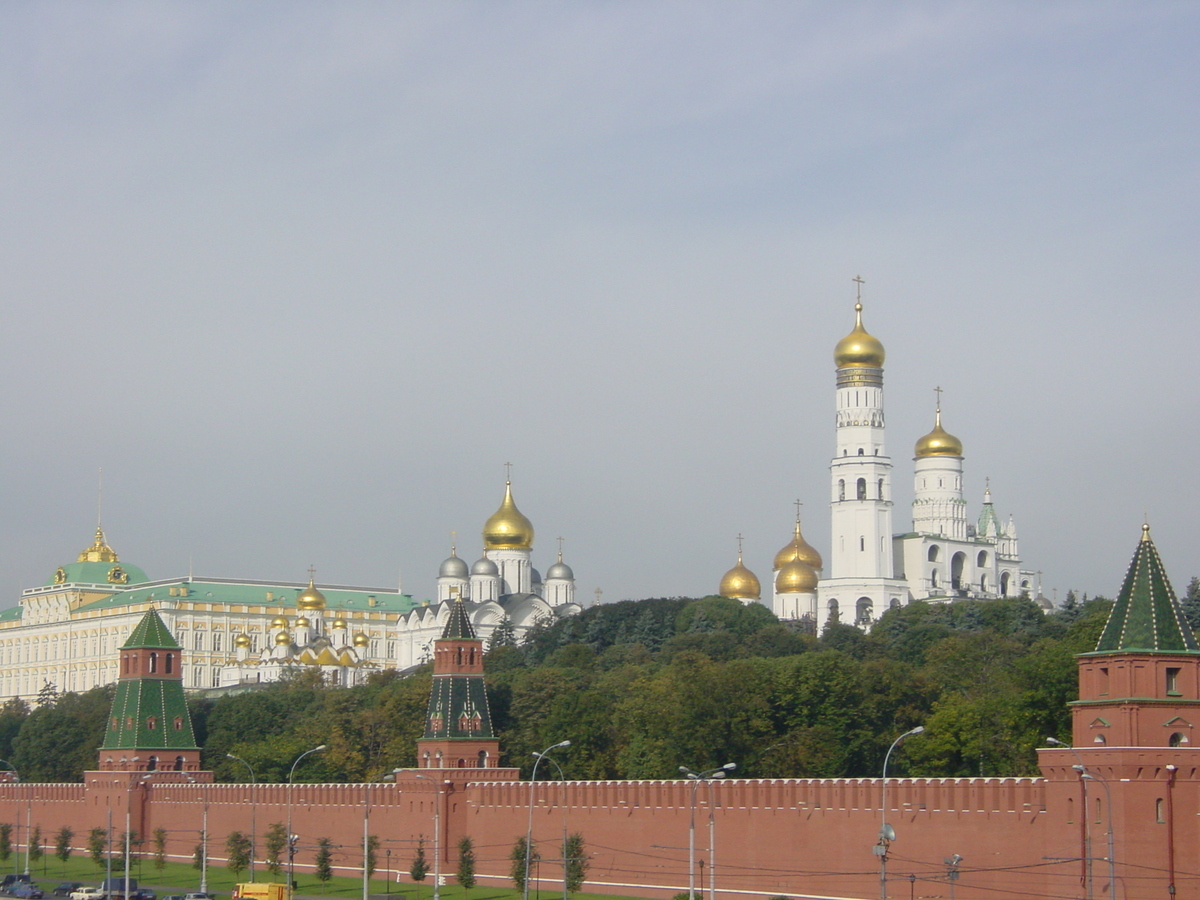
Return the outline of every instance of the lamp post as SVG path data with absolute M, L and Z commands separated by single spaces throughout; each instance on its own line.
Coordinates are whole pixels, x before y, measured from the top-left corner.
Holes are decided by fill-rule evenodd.
M 564 796 L 563 801 L 562 861 L 563 865 L 563 900 L 569 900 L 568 885 L 568 868 L 567 845 L 568 840 L 567 817 L 567 810 Z M 561 785 L 561 790 L 565 792 L 565 776 L 561 767 L 552 757 L 545 755 L 545 759 L 554 765 L 559 774 Z
M 293 763 L 289 771 L 287 796 L 288 846 L 288 897 L 291 898 L 294 882 L 294 865 L 295 845 L 298 836 L 292 833 L 292 816 L 294 773 L 297 766 L 305 757 L 313 753 L 326 749 L 326 745 L 322 744 L 300 754 Z
M 122 892 L 123 900 L 130 900 L 130 889 L 129 885 L 130 877 L 131 835 L 131 798 L 133 788 L 142 784 L 154 776 L 156 772 L 147 772 L 137 779 L 128 781 L 126 801 L 124 847 L 124 872 Z M 109 888 L 111 893 L 111 882 Z
M 251 828 L 249 873 L 251 882 L 255 882 L 256 835 L 256 785 L 257 781 L 255 771 L 247 761 L 230 753 L 226 753 L 226 757 L 243 764 L 251 774 Z
M 874 852 L 880 857 L 880 880 L 881 900 L 887 900 L 887 877 L 886 872 L 887 854 L 890 842 L 895 839 L 895 832 L 886 822 L 887 806 L 886 802 L 887 772 L 888 762 L 893 751 L 907 737 L 922 734 L 925 730 L 923 726 L 918 726 L 898 736 L 892 743 L 885 755 L 881 779 L 881 825 L 878 841 L 874 848 Z
M 415 773 L 417 778 L 431 782 L 435 786 L 434 810 L 434 875 L 433 900 L 440 900 L 440 859 L 441 855 L 440 844 L 441 827 L 440 822 L 440 808 L 441 786 L 439 782 L 433 778 L 419 773 Z
M 0 762 L 12 771 L 14 777 L 13 781 L 19 784 L 21 780 L 18 772 L 15 767 L 9 762 L 5 760 L 0 760 Z M 17 809 L 17 816 L 18 838 L 19 836 L 19 806 Z M 17 853 L 15 862 L 20 859 Z M 28 861 L 26 871 L 28 874 Z M 28 821 L 27 826 L 28 828 Z
M 1109 879 L 1109 898 L 1115 898 L 1115 876 L 1114 839 L 1112 813 L 1112 800 L 1110 788 L 1105 778 L 1094 775 L 1088 771 L 1081 764 L 1073 767 L 1079 772 L 1081 779 L 1097 781 L 1105 789 L 1107 806 L 1107 844 Z
M 536 775 L 538 766 L 547 753 L 555 749 L 570 747 L 570 740 L 563 740 L 548 747 L 540 753 L 534 752 L 535 761 L 531 775 L 531 783 L 524 866 L 523 900 L 529 900 L 529 878 L 532 847 L 532 827 L 536 782 Z
M 1082 776 L 1086 770 L 1081 756 L 1074 747 L 1050 735 L 1045 742 L 1069 750 L 1078 762 L 1073 768 L 1080 776 L 1082 805 L 1081 828 L 1081 853 L 1083 861 L 1082 877 L 1086 887 L 1087 900 L 1094 900 L 1094 884 L 1091 822 L 1088 809 L 1089 797 L 1087 782 Z
M 394 780 L 397 773 L 403 770 L 396 768 L 366 783 L 363 822 L 363 841 L 362 845 L 363 861 L 363 875 L 362 900 L 369 900 L 369 871 L 368 867 L 369 835 L 370 799 L 371 789 L 374 784 Z
M 191 773 L 185 773 L 188 781 L 194 784 L 201 783 L 203 806 L 201 840 L 201 874 L 200 893 L 207 893 L 207 849 L 208 827 L 209 796 L 208 792 L 209 782 L 199 782 Z
M 689 829 L 689 900 L 695 900 L 695 810 L 697 789 L 701 782 L 709 782 L 709 870 L 710 896 L 715 897 L 715 869 L 714 865 L 715 849 L 715 825 L 711 792 L 711 780 L 725 778 L 728 772 L 736 769 L 736 763 L 731 762 L 710 770 L 698 773 L 685 766 L 680 766 L 679 770 L 691 783 Z

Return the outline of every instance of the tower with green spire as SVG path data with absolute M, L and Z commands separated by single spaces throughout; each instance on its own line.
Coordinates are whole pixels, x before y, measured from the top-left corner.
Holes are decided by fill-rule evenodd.
M 100 769 L 112 771 L 199 771 L 200 755 L 183 692 L 182 671 L 182 649 L 154 609 L 150 608 L 136 626 L 120 649 L 119 678 L 104 740 L 100 749 Z
M 441 637 L 434 644 L 433 680 L 424 734 L 418 742 L 418 764 L 420 768 L 496 768 L 499 764 L 499 742 L 494 736 L 487 699 L 484 678 L 482 641 L 476 637 L 463 601 L 459 596 L 453 604 Z
M 1142 526 L 1142 535 L 1119 593 L 1095 650 L 1079 656 L 1079 700 L 1073 704 L 1073 745 L 1078 748 L 1131 747 L 1185 748 L 1200 745 L 1200 733 L 1194 733 L 1200 722 L 1200 645 L 1186 621 L 1146 525 Z

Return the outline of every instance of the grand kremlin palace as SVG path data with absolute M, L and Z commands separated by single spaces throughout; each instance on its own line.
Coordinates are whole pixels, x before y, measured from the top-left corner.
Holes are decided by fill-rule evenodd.
M 421 602 L 397 590 L 308 584 L 187 577 L 152 581 L 140 567 L 121 561 L 98 524 L 94 540 L 74 561 L 57 568 L 45 585 L 24 590 L 18 605 L 0 613 L 0 702 L 14 697 L 32 701 L 48 685 L 58 691 L 81 691 L 118 681 L 116 651 L 148 609 L 155 608 L 187 653 L 181 674 L 186 689 L 234 689 L 277 680 L 296 667 L 319 667 L 330 684 L 354 685 L 378 669 L 406 669 L 428 660 L 455 599 L 463 599 L 476 632 L 486 640 L 500 623 L 509 623 L 516 638 L 541 618 L 575 614 L 581 609 L 574 601 L 574 574 L 560 553 L 543 578 L 531 562 L 535 529 L 515 505 L 510 484 L 506 484 L 503 502 L 483 526 L 484 555 L 469 568 L 453 548 L 439 570 L 436 602 Z

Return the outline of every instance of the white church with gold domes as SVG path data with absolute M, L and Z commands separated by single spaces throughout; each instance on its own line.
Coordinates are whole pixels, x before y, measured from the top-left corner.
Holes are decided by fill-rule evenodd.
M 831 620 L 867 628 L 888 609 L 915 601 L 948 602 L 962 598 L 1039 597 L 1036 574 L 1021 568 L 1015 525 L 1011 516 L 1002 525 L 994 508 L 989 484 L 985 490 L 983 508 L 974 524 L 969 523 L 963 484 L 963 444 L 944 429 L 941 419 L 940 388 L 933 430 L 916 441 L 914 448 L 914 494 L 911 531 L 896 534 L 892 521 L 891 460 L 886 451 L 883 385 L 884 346 L 863 326 L 861 301 L 856 303 L 854 329 L 835 346 L 835 453 L 830 465 L 831 544 L 827 574 L 820 554 L 804 540 L 798 516 L 792 539 L 774 558 L 772 595 L 768 604 L 779 618 L 810 621 L 819 632 Z M 740 548 L 737 564 L 721 579 L 720 594 L 747 602 L 764 602 L 758 578 L 744 565 Z

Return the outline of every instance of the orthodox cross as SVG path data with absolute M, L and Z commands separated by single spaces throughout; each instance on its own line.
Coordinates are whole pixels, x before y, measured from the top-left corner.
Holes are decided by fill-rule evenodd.
M 935 389 L 936 401 L 936 408 L 940 413 L 940 397 L 943 390 L 938 385 Z
M 596 605 L 600 604 L 601 600 L 601 596 L 603 592 L 598 586 L 594 592 L 596 599 Z
M 562 550 L 563 538 L 560 536 L 556 538 L 558 545 L 558 553 L 560 561 L 562 557 Z
M 739 561 L 741 561 L 743 553 L 743 536 L 739 533 L 737 537 L 738 545 L 738 553 Z
M 860 275 L 856 275 L 855 279 L 851 279 L 856 283 L 856 300 L 860 302 L 861 300 L 861 287 L 865 282 Z
M 311 564 L 308 570 L 310 577 L 310 582 L 314 582 L 315 573 L 315 569 Z
M 794 502 L 796 509 L 796 519 L 798 523 L 800 519 L 800 513 L 802 505 L 802 501 L 797 498 Z
M 456 555 L 456 537 L 457 533 L 455 529 L 451 531 L 452 539 L 452 555 Z
M 505 462 L 506 474 L 506 482 L 511 482 L 511 474 L 512 462 Z

